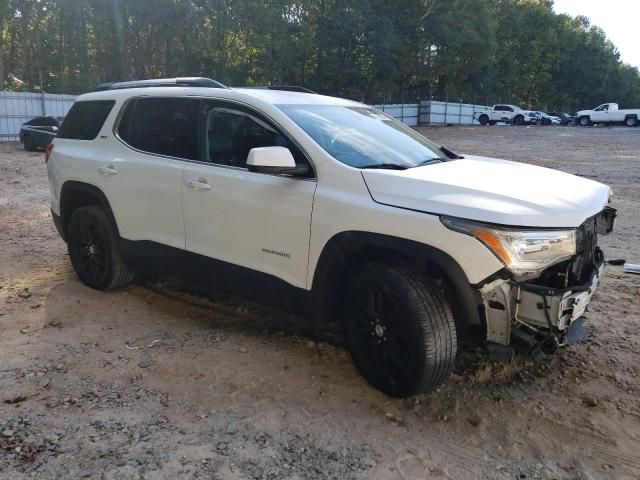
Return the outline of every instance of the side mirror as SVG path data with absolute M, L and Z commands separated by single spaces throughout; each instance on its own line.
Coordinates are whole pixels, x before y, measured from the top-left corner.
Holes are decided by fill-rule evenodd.
M 250 149 L 246 163 L 249 170 L 255 172 L 278 174 L 286 174 L 296 176 L 303 176 L 307 174 L 309 170 L 307 165 L 296 164 L 290 150 L 284 147 L 276 146 L 271 147 L 261 147 Z

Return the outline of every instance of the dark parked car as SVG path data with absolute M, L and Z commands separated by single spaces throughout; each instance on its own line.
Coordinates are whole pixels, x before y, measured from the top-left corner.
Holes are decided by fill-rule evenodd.
M 568 125 L 572 123 L 575 123 L 575 118 L 572 116 L 566 113 L 558 112 L 548 112 L 548 115 L 553 116 L 560 117 L 561 121 L 560 125 Z
M 33 151 L 39 148 L 45 148 L 55 137 L 64 117 L 41 116 L 33 118 L 22 124 L 19 136 L 20 140 L 24 145 L 25 150 L 29 151 Z

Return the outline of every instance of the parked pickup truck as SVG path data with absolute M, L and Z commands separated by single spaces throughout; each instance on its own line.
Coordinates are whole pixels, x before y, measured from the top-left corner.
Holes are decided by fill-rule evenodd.
M 490 111 L 474 112 L 474 118 L 482 125 L 494 125 L 498 122 L 513 123 L 517 125 L 534 124 L 538 122 L 538 116 L 536 112 L 523 110 L 516 106 L 512 105 L 494 105 Z
M 578 124 L 582 126 L 587 126 L 595 124 L 623 124 L 629 127 L 634 127 L 640 124 L 640 109 L 619 109 L 618 103 L 605 103 L 592 110 L 586 110 L 578 111 L 575 115 Z

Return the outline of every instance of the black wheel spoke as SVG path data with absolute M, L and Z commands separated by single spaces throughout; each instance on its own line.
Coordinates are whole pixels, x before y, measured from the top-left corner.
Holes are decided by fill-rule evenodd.
M 367 304 L 366 309 L 367 313 L 371 319 L 375 319 L 377 316 L 377 291 L 371 287 L 367 292 Z

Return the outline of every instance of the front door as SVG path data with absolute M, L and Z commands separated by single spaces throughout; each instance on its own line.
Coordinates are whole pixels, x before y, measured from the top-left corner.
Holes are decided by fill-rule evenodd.
M 610 119 L 609 104 L 603 104 L 595 109 L 592 115 L 591 121 L 597 123 L 603 122 L 601 123 L 607 123 Z
M 261 114 L 246 107 L 227 102 L 204 100 L 201 115 L 201 162 L 187 162 L 183 171 L 183 202 L 187 250 L 275 276 L 297 287 L 306 288 L 311 217 L 316 181 L 312 174 L 307 178 L 295 178 L 290 176 L 250 172 L 246 167 L 247 155 L 252 148 L 268 146 L 283 146 L 289 148 L 298 163 L 309 161 L 289 137 Z

